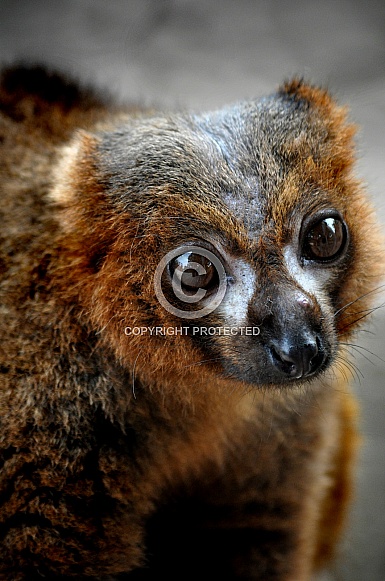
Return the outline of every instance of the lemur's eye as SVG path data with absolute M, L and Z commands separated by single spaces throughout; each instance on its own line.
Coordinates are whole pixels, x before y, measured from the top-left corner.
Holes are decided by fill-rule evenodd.
M 218 286 L 218 274 L 217 270 L 211 261 L 206 257 L 200 254 L 192 252 L 187 252 L 174 258 L 169 265 L 171 277 L 178 282 L 185 291 L 193 291 L 200 289 L 210 290 Z
M 319 262 L 329 262 L 338 258 L 343 252 L 346 246 L 347 238 L 347 229 L 343 221 L 338 217 L 325 217 L 310 225 L 307 230 L 303 239 L 302 258 Z

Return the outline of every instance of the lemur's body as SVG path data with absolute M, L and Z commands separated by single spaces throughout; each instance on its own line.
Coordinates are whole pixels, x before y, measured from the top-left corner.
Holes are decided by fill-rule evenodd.
M 120 111 L 40 70 L 5 72 L 0 94 L 1 199 L 0 368 L 1 459 L 0 488 L 0 580 L 61 579 L 238 579 L 306 581 L 315 567 L 332 557 L 345 515 L 351 487 L 350 465 L 355 450 L 354 405 L 344 380 L 346 366 L 341 344 L 347 342 L 378 283 L 377 238 L 367 200 L 351 174 L 353 132 L 341 111 L 323 91 L 294 82 L 271 97 L 203 116 Z M 199 303 L 186 303 L 172 296 L 172 276 L 178 273 L 187 297 L 202 289 L 205 298 Z M 160 280 L 166 309 L 154 288 L 154 274 L 163 256 L 174 253 Z M 200 317 L 198 310 L 209 305 L 220 283 L 226 284 L 224 297 L 217 308 Z M 215 274 L 207 253 L 224 264 L 225 280 Z M 174 334 L 144 332 L 153 327 L 188 330 Z M 196 259 L 207 270 L 202 279 L 191 274 Z M 258 330 L 258 334 L 219 332 L 244 327 Z

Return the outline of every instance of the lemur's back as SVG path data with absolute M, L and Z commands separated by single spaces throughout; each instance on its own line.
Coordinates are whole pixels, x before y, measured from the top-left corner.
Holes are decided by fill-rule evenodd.
M 355 406 L 344 377 L 346 355 L 341 344 L 348 342 L 378 283 L 380 248 L 369 204 L 351 173 L 353 132 L 343 113 L 325 92 L 295 81 L 266 99 L 242 103 L 207 115 L 125 112 L 69 82 L 39 69 L 17 69 L 4 72 L 0 92 L 1 234 L 0 243 L 0 579 L 174 579 L 238 579 L 306 581 L 314 568 L 332 558 L 344 523 L 352 487 L 351 465 L 356 447 Z

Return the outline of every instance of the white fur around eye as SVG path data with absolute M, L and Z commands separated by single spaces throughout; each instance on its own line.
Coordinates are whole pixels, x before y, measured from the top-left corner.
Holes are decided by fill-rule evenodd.
M 227 291 L 223 300 L 217 310 L 224 318 L 227 325 L 240 326 L 247 324 L 247 316 L 249 304 L 255 291 L 256 275 L 252 266 L 245 261 L 239 259 L 232 261 L 231 266 L 233 274 L 233 278 L 228 283 Z
M 324 269 L 305 269 L 300 265 L 293 247 L 288 246 L 284 248 L 284 258 L 286 267 L 289 274 L 305 292 L 316 297 L 317 301 L 324 301 L 326 294 L 324 289 L 331 276 L 331 272 Z

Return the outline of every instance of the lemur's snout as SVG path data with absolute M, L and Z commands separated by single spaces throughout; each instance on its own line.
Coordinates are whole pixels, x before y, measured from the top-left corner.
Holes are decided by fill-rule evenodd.
M 272 380 L 283 382 L 304 379 L 314 375 L 325 367 L 330 354 L 330 345 L 328 336 L 322 324 L 323 317 L 315 298 L 300 291 L 292 285 L 280 286 L 275 295 L 275 303 L 270 308 L 270 312 L 263 319 L 260 337 L 266 354 Z M 264 304 L 270 304 L 265 300 Z
M 294 340 L 290 336 L 286 336 L 280 341 L 273 341 L 269 347 L 273 363 L 277 369 L 289 378 L 297 379 L 304 378 L 313 374 L 319 369 L 325 360 L 325 356 L 320 338 L 317 336 L 306 335 L 300 341 L 297 335 Z

